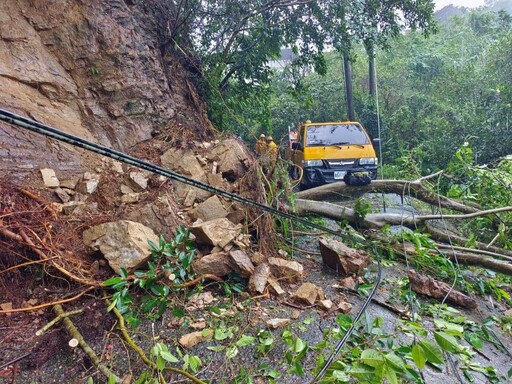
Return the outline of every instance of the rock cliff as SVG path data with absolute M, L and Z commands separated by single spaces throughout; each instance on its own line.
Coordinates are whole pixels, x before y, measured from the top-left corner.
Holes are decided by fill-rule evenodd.
M 209 136 L 211 128 L 205 116 L 203 105 L 195 90 L 194 80 L 190 71 L 170 49 L 164 49 L 165 34 L 172 19 L 168 3 L 164 0 L 129 1 L 115 0 L 19 0 L 0 2 L 0 107 L 32 118 L 81 137 L 124 151 L 157 133 L 168 133 L 176 138 L 186 133 L 187 138 L 204 138 Z M 49 167 L 63 171 L 79 171 L 88 157 L 75 149 L 31 133 L 0 123 L 0 177 L 10 173 L 21 175 L 34 169 Z

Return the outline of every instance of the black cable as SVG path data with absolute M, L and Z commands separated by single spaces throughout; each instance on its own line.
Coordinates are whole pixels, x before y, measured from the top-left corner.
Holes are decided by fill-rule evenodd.
M 244 204 L 302 224 L 306 226 L 326 232 L 338 237 L 342 237 L 340 233 L 297 216 L 284 212 L 254 201 L 209 185 L 200 181 L 179 174 L 126 154 L 89 141 L 27 118 L 2 109 L 0 109 L 0 120 L 10 124 L 90 151 L 125 163 L 166 177 L 183 183 Z M 375 248 L 378 265 L 378 274 L 377 281 L 372 290 L 356 317 L 353 323 L 321 370 L 310 383 L 314 383 L 321 378 L 353 332 L 357 323 L 366 310 L 376 292 L 381 280 L 381 263 Z
M 304 225 L 341 237 L 340 233 L 333 230 L 311 222 L 302 218 L 273 208 L 257 202 L 223 190 L 197 180 L 184 176 L 180 174 L 126 154 L 89 141 L 27 118 L 15 114 L 6 110 L 0 109 L 0 120 L 8 123 L 43 135 L 111 158 L 166 177 L 183 183 L 212 193 L 262 210 L 281 217 L 298 222 Z
M 378 266 L 378 271 L 377 280 L 372 290 L 360 309 L 355 318 L 351 326 L 347 331 L 341 340 L 339 341 L 334 350 L 329 357 L 324 363 L 322 368 L 311 381 L 307 384 L 311 384 L 315 383 L 322 378 L 327 370 L 339 353 L 353 332 L 359 320 L 365 312 L 371 301 L 375 295 L 381 281 L 382 269 L 378 252 L 374 245 L 374 254 L 375 254 Z

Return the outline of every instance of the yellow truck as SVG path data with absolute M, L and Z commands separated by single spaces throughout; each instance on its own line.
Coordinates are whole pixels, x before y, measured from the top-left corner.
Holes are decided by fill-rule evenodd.
M 309 121 L 299 124 L 297 131 L 289 133 L 290 145 L 285 151 L 285 158 L 294 163 L 290 168 L 290 176 L 297 181 L 302 175 L 301 188 L 307 188 L 343 180 L 348 181 L 347 177 L 362 177 L 368 180 L 376 179 L 378 162 L 374 146 L 379 149 L 380 139 L 373 139 L 373 145 L 366 131 L 360 123 L 351 121 L 329 122 L 313 122 Z

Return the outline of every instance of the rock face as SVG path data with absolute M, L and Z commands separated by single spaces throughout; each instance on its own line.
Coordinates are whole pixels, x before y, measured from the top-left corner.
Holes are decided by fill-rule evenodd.
M 125 220 L 120 221 L 105 223 L 87 229 L 83 234 L 83 240 L 85 244 L 101 252 L 107 260 L 112 269 L 119 274 L 120 268 L 124 268 L 129 271 L 134 269 L 148 260 L 151 254 L 148 239 L 158 245 L 158 236 L 149 228 L 139 223 Z
M 2 88 L 0 107 L 27 116 L 75 135 L 112 147 L 123 150 L 151 137 L 152 131 L 165 132 L 180 129 L 192 137 L 201 138 L 208 134 L 210 125 L 205 118 L 204 107 L 197 96 L 188 71 L 162 42 L 160 32 L 166 30 L 172 22 L 171 4 L 165 0 L 125 1 L 113 0 L 55 0 L 50 3 L 43 0 L 0 1 L 0 81 Z M 59 171 L 77 171 L 82 169 L 82 159 L 79 150 L 53 141 L 44 140 L 41 136 L 0 123 L 0 177 L 11 171 L 16 175 L 39 168 L 49 167 Z

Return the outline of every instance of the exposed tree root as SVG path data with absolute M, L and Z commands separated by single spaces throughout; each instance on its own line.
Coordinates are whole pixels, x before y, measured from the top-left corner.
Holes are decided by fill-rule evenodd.
M 77 295 L 67 299 L 64 299 L 52 302 L 26 308 L 22 308 L 6 310 L 0 310 L 0 314 L 5 314 L 9 313 L 22 312 L 33 311 L 37 310 L 51 306 L 59 305 L 70 302 L 76 300 L 82 296 L 86 293 L 96 288 L 94 287 L 89 287 Z
M 116 383 L 121 383 L 122 379 L 116 375 L 107 367 L 102 363 L 97 355 L 91 347 L 90 347 L 72 321 L 68 317 L 64 317 L 65 313 L 61 305 L 57 304 L 58 305 L 54 305 L 53 309 L 56 315 L 61 317 L 64 325 L 69 335 L 73 338 L 77 339 L 81 348 L 87 355 L 95 366 L 108 378 L 114 377 Z
M 129 335 L 125 325 L 124 319 L 121 313 L 114 307 L 112 310 L 117 318 L 119 322 L 119 328 L 125 340 L 128 344 L 139 356 L 148 366 L 157 371 L 157 365 L 147 357 L 145 353 L 133 340 Z M 207 384 L 195 376 L 191 374 L 186 371 L 176 368 L 172 367 L 166 367 L 165 370 L 177 373 L 182 375 L 186 377 L 192 381 L 197 384 Z M 110 305 L 110 303 L 107 299 L 107 305 Z

